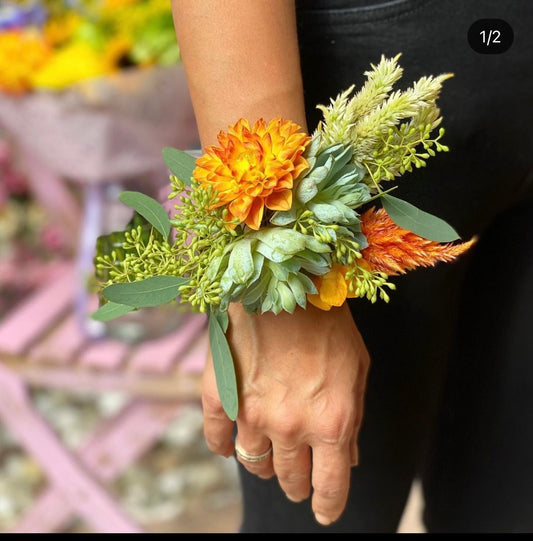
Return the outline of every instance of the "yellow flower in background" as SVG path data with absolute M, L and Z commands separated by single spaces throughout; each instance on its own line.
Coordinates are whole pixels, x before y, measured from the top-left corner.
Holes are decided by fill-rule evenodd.
M 0 33 L 0 90 L 13 94 L 21 94 L 32 87 L 32 78 L 36 70 L 45 64 L 51 55 L 51 51 L 39 33 L 31 31 L 20 30 Z
M 120 63 L 121 59 L 125 57 L 131 50 L 133 45 L 131 38 L 124 35 L 116 35 L 107 42 L 103 55 L 103 62 L 107 65 L 110 70 L 116 70 Z
M 244 119 L 239 120 L 234 126 L 230 126 L 227 133 L 221 131 L 218 137 L 219 146 L 209 146 L 203 156 L 196 161 L 197 166 L 193 173 L 194 178 L 205 187 L 211 186 L 217 191 L 219 199 L 217 207 L 225 205 L 228 210 L 230 220 L 236 218 L 256 231 L 260 227 L 265 207 L 272 210 L 287 210 L 291 208 L 293 183 L 300 174 L 308 168 L 308 163 L 302 155 L 311 138 L 300 130 L 300 126 L 293 122 L 276 118 L 267 123 L 262 118 L 252 126 Z
M 32 82 L 35 88 L 45 90 L 60 90 L 86 79 L 102 76 L 113 71 L 102 55 L 98 53 L 88 44 L 84 42 L 75 42 L 66 46 L 57 52 L 33 77 Z
M 60 16 L 49 19 L 45 24 L 43 28 L 44 39 L 50 46 L 55 47 L 62 45 L 72 38 L 79 27 L 82 21 L 81 17 L 76 13 L 70 12 Z

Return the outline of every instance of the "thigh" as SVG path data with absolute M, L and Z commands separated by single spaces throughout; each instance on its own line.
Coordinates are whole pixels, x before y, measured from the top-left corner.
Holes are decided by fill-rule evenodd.
M 476 248 L 462 298 L 458 329 L 452 352 L 446 389 L 436 435 L 424 479 L 426 506 L 426 522 L 431 532 L 529 532 L 533 531 L 533 282 L 533 201 L 506 212 L 498 218 Z

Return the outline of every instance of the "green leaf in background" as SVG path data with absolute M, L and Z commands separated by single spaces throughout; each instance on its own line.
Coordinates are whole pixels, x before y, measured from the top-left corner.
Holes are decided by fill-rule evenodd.
M 236 420 L 238 413 L 238 396 L 236 378 L 232 355 L 227 339 L 219 321 L 218 317 L 211 315 L 209 318 L 209 334 L 210 344 L 218 391 L 223 408 L 226 413 L 231 420 Z
M 410 231 L 426 239 L 438 242 L 451 242 L 460 238 L 458 234 L 448 223 L 443 220 L 421 210 L 409 203 L 388 194 L 383 194 L 381 198 L 383 206 L 390 217 L 399 227 Z
M 91 316 L 92 319 L 99 321 L 106 322 L 119 317 L 134 310 L 134 307 L 116 303 L 110 301 L 105 304 L 96 310 Z
M 167 211 L 165 209 L 161 204 L 152 198 L 140 192 L 126 191 L 120 194 L 120 200 L 125 204 L 131 207 L 142 216 L 156 229 L 162 234 L 164 238 L 168 238 L 171 226 Z
M 174 276 L 156 276 L 134 282 L 112 284 L 106 287 L 101 294 L 108 300 L 118 304 L 122 304 L 136 308 L 152 307 L 168 303 L 174 300 L 178 295 L 178 288 L 186 283 L 188 279 Z
M 171 147 L 165 147 L 162 151 L 164 161 L 170 171 L 174 175 L 186 185 L 190 186 L 193 172 L 196 166 L 195 164 L 196 158 L 185 152 Z

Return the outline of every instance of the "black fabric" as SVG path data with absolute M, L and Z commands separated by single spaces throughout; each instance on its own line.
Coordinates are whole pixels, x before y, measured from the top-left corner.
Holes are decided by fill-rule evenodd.
M 389 304 L 353 300 L 350 307 L 372 357 L 360 443 L 360 466 L 353 469 L 347 509 L 339 521 L 326 529 L 315 522 L 308 501 L 297 505 L 286 500 L 275 479 L 267 482 L 253 477 L 240 467 L 244 506 L 243 532 L 395 532 L 413 480 L 418 474 L 423 480 L 426 503 L 424 519 L 429 532 L 533 532 L 533 344 L 531 333 L 533 318 L 533 178 L 532 167 L 533 55 L 532 51 L 533 3 L 528 0 L 473 0 L 395 0 L 384 2 L 301 0 L 298 4 L 298 26 L 309 128 L 314 127 L 322 114 L 314 108 L 354 84 L 359 87 L 370 64 L 399 53 L 404 75 L 397 88 L 404 88 L 423 75 L 453 72 L 455 76 L 446 82 L 439 102 L 446 131 L 444 141 L 451 149 L 430 159 L 426 168 L 401 177 L 396 195 L 450 222 L 465 240 L 478 234 L 479 243 L 458 262 L 417 270 L 395 279 L 397 286 Z M 514 29 L 514 44 L 502 55 L 485 55 L 474 52 L 467 43 L 469 25 L 481 18 L 504 18 Z

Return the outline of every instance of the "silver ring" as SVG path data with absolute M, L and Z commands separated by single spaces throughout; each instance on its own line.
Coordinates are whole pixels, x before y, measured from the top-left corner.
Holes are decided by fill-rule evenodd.
M 237 441 L 235 443 L 235 451 L 238 457 L 247 462 L 260 462 L 266 459 L 272 452 L 272 445 L 268 450 L 261 454 L 257 455 L 253 455 L 249 454 L 240 447 Z

